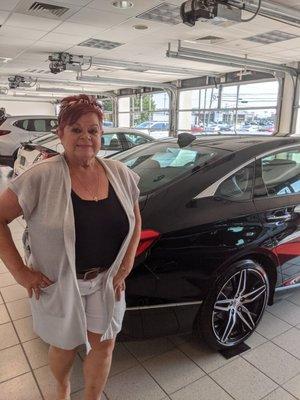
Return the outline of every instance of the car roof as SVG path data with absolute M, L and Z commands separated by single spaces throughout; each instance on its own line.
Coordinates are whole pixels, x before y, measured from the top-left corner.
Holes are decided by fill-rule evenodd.
M 253 157 L 258 155 L 275 149 L 278 147 L 286 146 L 296 144 L 300 144 L 300 137 L 286 137 L 259 135 L 196 135 L 190 134 L 191 136 L 196 137 L 186 148 L 190 148 L 198 146 L 204 147 L 202 146 L 225 150 L 228 152 L 241 153 L 248 157 Z M 177 142 L 177 138 L 165 138 L 160 140 L 160 142 L 169 143 Z
M 57 119 L 57 116 L 53 115 L 11 115 L 7 116 L 7 119 L 35 119 L 46 118 Z

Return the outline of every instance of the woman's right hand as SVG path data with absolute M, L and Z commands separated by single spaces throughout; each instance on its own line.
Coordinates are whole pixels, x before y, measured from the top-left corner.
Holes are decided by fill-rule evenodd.
M 27 289 L 29 297 L 31 298 L 34 292 L 37 300 L 40 298 L 41 288 L 44 288 L 54 283 L 47 277 L 39 271 L 34 270 L 24 265 L 20 270 L 14 273 L 14 278 L 19 284 Z

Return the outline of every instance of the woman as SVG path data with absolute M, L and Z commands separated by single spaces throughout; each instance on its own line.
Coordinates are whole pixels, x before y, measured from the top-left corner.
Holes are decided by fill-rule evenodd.
M 125 280 L 132 268 L 140 236 L 141 222 L 138 203 L 139 191 L 137 187 L 138 176 L 121 163 L 110 159 L 100 159 L 96 157 L 101 145 L 103 112 L 93 97 L 79 94 L 62 100 L 58 121 L 58 133 L 65 151 L 62 155 L 58 155 L 35 165 L 11 182 L 0 198 L 0 255 L 3 261 L 18 283 L 28 290 L 32 310 L 34 331 L 49 345 L 49 365 L 57 381 L 57 400 L 70 399 L 70 373 L 78 345 L 86 343 L 87 355 L 84 362 L 84 373 L 85 383 L 84 400 L 99 400 L 109 372 L 116 334 L 120 331 L 125 309 Z M 12 241 L 8 224 L 20 215 L 24 216 L 28 227 L 23 239 L 26 252 L 26 266 Z

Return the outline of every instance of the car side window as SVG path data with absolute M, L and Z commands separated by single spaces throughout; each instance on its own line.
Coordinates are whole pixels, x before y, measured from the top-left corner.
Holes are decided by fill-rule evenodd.
M 28 119 L 23 119 L 25 120 L 19 120 L 15 121 L 13 125 L 21 129 L 28 130 Z
M 34 119 L 36 120 L 31 120 L 33 121 L 33 125 L 31 130 L 38 132 L 47 132 L 46 121 L 45 119 Z
M 254 164 L 252 163 L 240 169 L 234 173 L 220 184 L 215 194 L 215 197 L 219 197 L 235 201 L 243 201 L 252 199 L 253 184 L 254 168 Z
M 148 142 L 148 140 L 142 136 L 135 134 L 128 134 L 126 133 L 124 134 L 128 148 L 131 148 L 138 145 L 143 144 Z
M 123 149 L 117 134 L 104 134 L 101 139 L 101 148 L 102 150 L 119 151 L 123 150 Z
M 261 160 L 262 178 L 265 185 L 268 196 L 280 196 L 300 193 L 300 148 L 296 148 L 277 152 L 262 158 Z

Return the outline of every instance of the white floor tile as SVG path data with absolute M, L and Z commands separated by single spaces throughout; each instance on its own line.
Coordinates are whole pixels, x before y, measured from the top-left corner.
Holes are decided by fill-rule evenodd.
M 265 312 L 263 317 L 261 321 L 256 329 L 257 332 L 262 335 L 268 339 L 272 339 L 277 336 L 291 328 L 293 326 L 285 322 L 273 315 L 268 312 Z
M 300 374 L 298 375 L 283 385 L 284 388 L 290 393 L 298 399 L 300 399 Z
M 27 317 L 31 315 L 31 310 L 29 300 L 28 298 L 23 298 L 25 299 L 22 299 L 11 302 L 6 303 L 8 310 L 9 313 L 13 321 L 19 319 Z
M 7 348 L 0 351 L 0 382 L 12 378 L 30 371 L 30 369 L 22 349 L 20 345 Z
M 114 350 L 112 364 L 110 372 L 110 376 L 112 376 L 118 373 L 125 371 L 130 368 L 135 366 L 138 365 L 138 361 L 132 356 L 124 346 L 122 343 L 117 343 Z
M 4 324 L 0 324 L 0 349 L 1 350 L 5 348 L 13 346 L 19 343 L 19 340 L 16 334 L 13 326 L 12 323 L 8 323 Z
M 129 369 L 125 372 L 116 375 L 108 379 L 108 381 L 104 390 L 109 400 L 122 400 L 126 399 L 135 400 L 160 400 L 166 397 L 165 393 L 148 373 L 140 366 Z
M 174 348 L 174 344 L 170 342 L 167 338 L 159 338 L 157 339 L 147 340 L 141 341 L 137 341 L 125 342 L 124 345 L 138 360 L 142 361 L 161 354 L 161 353 L 166 352 Z
M 16 284 L 16 282 L 14 278 L 10 272 L 5 272 L 7 273 L 1 273 L 0 276 L 0 288 L 1 288 Z
M 185 343 L 179 346 L 179 349 L 189 357 L 207 373 L 211 372 L 233 361 L 233 359 L 228 360 L 224 357 L 218 352 L 211 349 L 203 342 L 199 343 L 195 341 L 190 341 L 192 342 Z
M 244 358 L 257 368 L 268 376 L 276 382 L 276 383 L 281 384 L 287 381 L 299 373 L 300 373 L 300 361 L 285 351 L 274 344 L 270 342 L 268 342 L 249 352 L 241 356 Z
M 282 300 L 269 307 L 268 306 L 268 311 L 272 314 L 274 315 L 293 326 L 299 324 L 300 322 L 300 307 L 286 300 Z
M 20 285 L 18 284 L 4 288 L 0 289 L 2 295 L 5 302 L 10 302 L 24 298 L 28 298 L 28 293 L 26 289 Z
M 16 329 L 22 343 L 23 342 L 28 341 L 37 338 L 37 336 L 33 330 L 32 323 L 32 317 L 30 316 L 28 317 L 13 321 L 13 323 Z
M 169 394 L 174 392 L 198 379 L 204 375 L 204 371 L 200 368 L 180 351 L 176 349 L 143 362 L 144 366 L 165 391 Z
M 265 396 L 275 389 L 277 386 L 274 382 L 246 361 L 241 358 L 239 358 L 210 374 L 210 376 L 222 387 L 236 400 L 258 400 Z
M 295 328 L 292 328 L 292 329 L 273 339 L 273 342 L 285 350 L 292 354 L 300 360 L 300 330 Z
M 195 382 L 190 384 L 184 388 L 176 392 L 170 396 L 172 400 L 230 400 L 233 398 L 228 394 L 208 376 L 205 376 Z
M 300 306 L 300 289 L 297 289 L 297 292 L 295 289 L 295 291 L 292 295 L 287 298 L 287 300 L 299 306 Z
M 27 373 L 17 377 L 8 381 L 4 382 L 0 384 L 0 400 L 41 400 L 42 398 L 35 381 L 31 373 Z
M 5 323 L 10 322 L 10 318 L 8 313 L 4 304 L 3 304 L 1 305 L 0 306 L 0 324 L 4 324 Z
M 286 391 L 280 387 L 262 399 L 263 400 L 295 400 L 295 398 Z
M 26 354 L 31 365 L 32 369 L 36 369 L 40 367 L 44 366 L 48 364 L 48 353 L 49 345 L 44 342 L 39 338 L 22 343 Z

